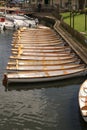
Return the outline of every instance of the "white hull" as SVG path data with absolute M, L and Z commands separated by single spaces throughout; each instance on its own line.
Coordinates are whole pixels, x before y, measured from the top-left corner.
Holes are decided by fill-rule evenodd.
M 14 29 L 14 23 L 8 20 L 5 20 L 5 22 L 0 22 L 0 30 L 8 29 L 12 29 L 10 30 Z
M 8 20 L 6 20 L 4 25 L 5 27 L 5 29 L 14 29 L 14 23 L 12 21 Z
M 9 79 L 8 81 L 8 85 L 10 83 L 26 83 L 39 82 L 43 82 L 52 81 L 61 80 L 74 77 L 81 76 L 85 76 L 84 70 L 80 71 L 82 70 L 79 71 L 75 73 L 75 72 L 70 74 L 64 75 L 55 75 L 55 73 L 53 77 L 53 75 L 49 77 L 50 76 L 42 77 L 44 76 L 40 77 L 32 77 L 29 75 L 25 75 L 23 78 L 23 75 L 18 76 L 20 75 L 17 75 L 15 76 L 16 75 L 12 74 L 14 76 L 11 77 L 8 76 L 10 75 L 7 75 Z M 21 77 L 20 78 L 20 76 L 21 76 Z M 13 77 L 13 78 L 12 79 L 12 77 Z
M 7 14 L 6 13 L 6 18 L 12 20 L 15 26 L 15 28 L 24 27 L 29 27 L 31 24 L 31 27 L 36 27 L 36 23 L 34 19 L 30 18 L 29 20 L 29 18 L 24 16 L 25 15 L 19 15 L 13 14 L 15 15 Z
M 84 81 L 80 88 L 79 93 L 78 100 L 79 98 L 79 105 L 82 117 L 83 117 L 84 121 L 86 121 L 87 123 L 87 80 L 85 81 Z
M 55 65 L 51 66 L 50 65 L 48 66 L 45 65 L 39 66 L 40 65 L 36 66 L 38 65 L 34 66 L 36 65 L 28 66 L 17 66 L 17 64 L 13 65 L 15 66 L 7 66 L 7 70 L 11 71 L 9 70 L 14 71 L 43 71 L 41 70 L 45 71 L 44 70 L 48 72 L 49 71 L 55 71 L 62 70 L 66 70 L 66 71 L 70 69 L 78 69 L 76 68 L 80 69 L 78 68 L 84 68 L 84 65 L 76 65 L 78 64 L 70 65 L 61 65 L 53 66 Z
M 36 25 L 35 20 L 31 19 L 33 18 L 29 19 L 24 16 L 17 15 L 15 14 L 13 15 L 9 14 L 5 14 L 4 17 L 5 17 L 5 21 L 3 22 L 4 23 L 0 22 L 0 30 L 4 30 L 4 28 L 7 29 L 17 29 L 21 27 L 29 27 L 30 24 L 31 26 L 32 27 L 36 27 Z
M 41 61 L 33 60 L 35 61 L 22 60 L 10 59 L 9 63 L 8 61 L 8 66 L 13 66 L 17 64 L 21 66 L 23 65 L 26 66 L 26 65 L 31 66 L 35 64 L 36 65 L 40 65 L 38 66 L 43 65 L 43 66 L 46 65 L 50 65 L 50 66 L 54 65 L 58 66 L 59 65 L 69 65 L 80 64 L 80 60 L 76 58 L 73 59 L 69 60 L 71 59 L 67 60 L 61 61 L 63 60 L 59 61 L 58 60 L 56 61 L 51 61 L 53 60 L 43 62 Z

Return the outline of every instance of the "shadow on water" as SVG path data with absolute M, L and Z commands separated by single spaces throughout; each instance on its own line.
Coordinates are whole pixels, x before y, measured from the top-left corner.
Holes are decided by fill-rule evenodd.
M 87 130 L 87 121 L 86 123 L 82 117 L 80 110 L 79 108 L 79 118 L 80 122 L 81 130 Z
M 18 90 L 18 91 L 22 90 L 37 89 L 44 88 L 59 87 L 63 87 L 69 85 L 79 84 L 83 83 L 86 78 L 87 77 L 74 77 L 76 78 L 72 78 L 61 80 L 55 81 L 43 82 L 39 82 L 25 83 L 10 83 L 6 88 L 5 86 L 5 91 Z

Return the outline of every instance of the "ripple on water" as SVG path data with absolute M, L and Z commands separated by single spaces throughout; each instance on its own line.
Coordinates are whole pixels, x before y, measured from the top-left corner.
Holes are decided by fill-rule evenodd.
M 7 99 L 5 98 L 4 97 L 5 101 L 6 102 L 0 102 L 0 116 L 2 116 L 0 123 L 0 125 L 4 125 L 3 126 L 9 123 L 15 125 L 20 126 L 20 127 L 25 125 L 28 124 L 30 128 L 32 126 L 38 127 L 36 129 L 44 128 L 49 127 L 52 129 L 52 128 L 56 127 L 56 121 L 57 115 L 56 117 L 57 113 L 56 115 L 55 110 L 56 107 L 54 107 L 56 105 L 53 105 L 53 107 L 49 104 L 48 98 L 44 93 L 44 89 L 42 90 L 29 91 L 27 92 L 26 90 L 25 95 L 23 91 L 21 92 L 16 92 L 16 91 L 12 93 L 8 92 L 7 95 Z M 8 96 L 9 93 L 11 97 Z

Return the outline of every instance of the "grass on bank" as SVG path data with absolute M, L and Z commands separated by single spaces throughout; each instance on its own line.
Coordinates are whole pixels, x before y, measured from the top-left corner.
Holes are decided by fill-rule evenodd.
M 76 13 L 74 17 L 74 29 L 82 33 L 87 37 L 87 25 L 86 27 L 86 31 L 85 28 L 85 14 Z M 70 12 L 66 12 L 68 13 L 63 13 L 61 14 L 63 18 L 64 22 L 65 22 L 70 25 Z M 73 26 L 73 17 L 71 17 L 71 26 Z M 86 25 L 87 23 L 87 14 L 86 16 Z

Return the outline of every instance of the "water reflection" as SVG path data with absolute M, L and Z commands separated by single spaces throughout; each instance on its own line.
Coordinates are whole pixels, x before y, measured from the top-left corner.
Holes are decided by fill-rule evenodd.
M 73 130 L 73 126 L 75 123 L 77 121 L 75 130 L 76 129 L 81 125 L 78 125 L 79 121 L 78 110 L 76 97 L 77 93 L 75 89 L 75 87 L 78 87 L 79 89 L 79 85 L 70 85 L 63 87 L 62 86 L 54 88 L 55 87 L 38 89 L 23 91 L 25 90 L 18 91 L 14 90 L 12 91 L 4 92 L 4 96 L 3 93 L 1 97 L 3 100 L 1 101 L 0 99 L 0 126 L 2 126 L 5 130 L 5 126 L 8 126 L 6 127 L 11 129 L 10 130 L 14 128 L 17 128 L 18 130 L 26 128 L 29 130 L 45 130 L 43 129 L 50 130 L 56 129 L 59 130 L 64 130 L 62 129 L 69 130 Z M 73 93 L 72 91 L 73 88 Z M 72 114 L 75 113 L 74 115 Z
M 82 130 L 87 130 L 87 122 L 84 121 L 81 115 L 80 110 L 79 108 L 78 112 L 79 114 L 79 118 L 81 129 Z
M 38 88 L 36 89 L 43 88 L 58 87 L 62 86 L 63 88 L 63 86 L 72 85 L 76 84 L 81 83 L 87 78 L 83 76 L 81 77 L 75 77 L 75 79 L 72 78 L 58 81 L 54 81 L 44 82 L 37 82 L 33 83 L 35 82 L 29 83 L 10 83 L 6 88 L 5 86 L 5 91 L 18 90 L 24 90 L 33 89 Z

